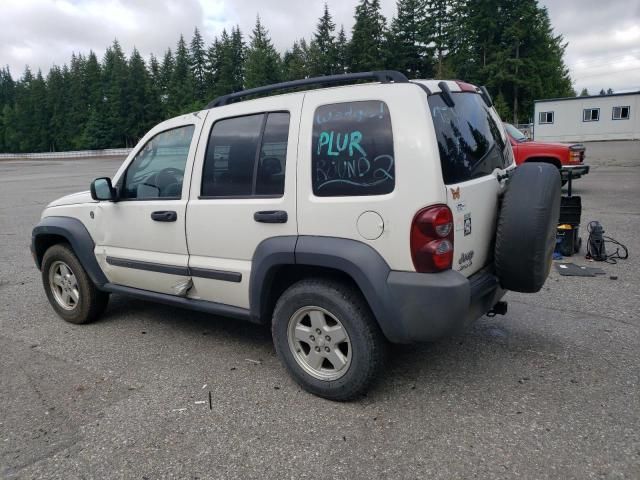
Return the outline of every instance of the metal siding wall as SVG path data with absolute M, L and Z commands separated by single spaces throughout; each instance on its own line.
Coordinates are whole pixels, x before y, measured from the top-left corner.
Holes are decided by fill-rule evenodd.
M 534 139 L 541 141 L 559 141 L 564 142 L 585 141 L 620 140 L 640 139 L 640 93 L 625 95 L 596 97 L 583 99 L 540 101 L 535 103 L 534 119 L 535 123 L 534 132 Z M 631 118 L 627 120 L 612 120 L 612 110 L 614 106 L 631 106 Z M 584 108 L 600 108 L 600 120 L 593 122 L 582 122 Z M 554 111 L 554 124 L 539 124 L 539 112 Z

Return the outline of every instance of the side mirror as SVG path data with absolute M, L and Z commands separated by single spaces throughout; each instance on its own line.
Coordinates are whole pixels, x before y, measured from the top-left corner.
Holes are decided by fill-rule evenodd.
M 96 179 L 92 182 L 90 187 L 91 195 L 94 200 L 105 201 L 116 201 L 116 191 L 112 185 L 110 178 L 106 177 L 102 177 Z

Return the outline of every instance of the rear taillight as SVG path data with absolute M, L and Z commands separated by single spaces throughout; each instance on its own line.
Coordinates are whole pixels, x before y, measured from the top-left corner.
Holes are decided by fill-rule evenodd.
M 450 269 L 452 264 L 453 254 L 453 217 L 450 209 L 445 205 L 437 205 L 420 210 L 414 217 L 411 228 L 410 245 L 413 263 L 417 272 L 424 273 L 432 273 Z

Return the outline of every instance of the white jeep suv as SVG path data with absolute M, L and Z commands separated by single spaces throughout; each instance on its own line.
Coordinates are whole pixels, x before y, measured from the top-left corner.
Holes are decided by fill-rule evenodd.
M 510 144 L 486 90 L 460 81 L 410 81 L 398 72 L 384 71 L 314 78 L 257 88 L 217 98 L 204 110 L 164 121 L 145 135 L 112 178 L 96 178 L 90 191 L 67 196 L 48 204 L 32 235 L 32 251 L 51 305 L 64 320 L 83 324 L 100 316 L 111 292 L 270 325 L 277 354 L 294 379 L 308 391 L 333 400 L 347 400 L 364 392 L 381 368 L 386 342 L 403 343 L 434 340 L 456 331 L 486 313 L 504 313 L 507 305 L 500 300 L 507 289 L 528 292 L 538 291 L 548 275 L 559 209 L 560 179 L 557 169 L 544 164 L 528 164 L 515 168 Z M 293 87 L 294 93 L 273 94 Z M 270 96 L 245 100 L 264 93 Z

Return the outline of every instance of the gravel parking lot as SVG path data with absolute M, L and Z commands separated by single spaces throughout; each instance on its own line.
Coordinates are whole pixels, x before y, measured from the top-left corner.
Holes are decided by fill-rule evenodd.
M 609 157 L 593 158 L 593 172 L 575 183 L 574 193 L 583 196 L 583 221 L 599 219 L 608 233 L 629 246 L 631 258 L 616 265 L 598 264 L 608 275 L 593 278 L 561 277 L 553 271 L 542 292 L 534 295 L 508 294 L 509 312 L 505 317 L 484 318 L 462 335 L 432 345 L 394 346 L 384 376 L 366 398 L 345 405 L 323 400 L 299 390 L 276 359 L 267 328 L 114 296 L 103 320 L 86 326 L 69 325 L 58 318 L 48 304 L 28 248 L 31 230 L 46 203 L 62 195 L 87 188 L 92 178 L 113 174 L 121 160 L 0 161 L 0 477 L 5 478 L 191 478 L 535 478 L 640 478 L 640 150 L 633 161 L 616 162 Z M 570 260 L 587 265 L 583 254 Z

